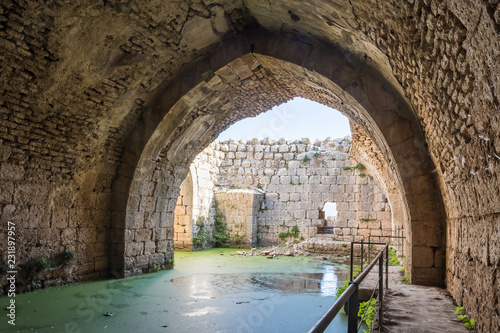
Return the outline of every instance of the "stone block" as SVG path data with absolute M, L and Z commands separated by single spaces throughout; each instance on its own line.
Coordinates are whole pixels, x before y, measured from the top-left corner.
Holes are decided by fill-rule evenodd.
M 177 233 L 177 240 L 180 241 L 185 241 L 183 242 L 191 241 L 193 236 L 192 234 L 188 233 Z
M 66 228 L 68 229 L 64 229 L 61 233 L 61 240 L 63 245 L 69 245 L 74 244 L 77 240 L 77 233 L 75 228 Z
M 94 258 L 94 266 L 96 271 L 103 271 L 107 269 L 108 267 L 108 258 L 104 256 L 102 256 L 100 257 Z
M 444 268 L 428 267 L 416 267 L 414 266 L 411 271 L 410 280 L 412 284 L 426 285 L 431 286 L 443 286 L 445 278 L 444 275 Z
M 144 254 L 146 255 L 150 255 L 154 253 L 155 253 L 156 247 L 155 242 L 153 241 L 146 241 L 144 244 Z
M 247 158 L 247 153 L 245 152 L 238 152 L 235 154 L 236 158 L 236 159 L 240 159 L 243 160 Z
M 441 247 L 442 243 L 442 232 L 440 229 L 440 221 L 412 221 L 413 243 L 414 246 L 426 246 Z
M 148 268 L 149 264 L 149 257 L 145 255 L 143 255 L 135 257 L 134 267 L 136 268 L 140 268 L 144 269 Z
M 44 210 L 37 206 L 31 206 L 29 209 L 28 219 L 29 227 L 32 228 L 48 228 L 50 225 L 50 220 L 47 218 Z
M 131 229 L 127 229 L 125 230 L 124 231 L 124 239 L 126 243 L 134 240 L 135 231 Z M 112 232 L 112 242 L 119 242 L 120 240 L 120 238 L 118 237 L 114 237 L 114 235 Z
M 9 182 L 0 182 L 0 204 L 7 204 L 12 203 L 13 195 L 14 191 L 14 187 L 13 183 Z
M 264 171 L 264 175 L 268 176 L 272 176 L 276 173 L 275 172 L 273 169 L 269 168 L 265 168 Z
M 152 230 L 150 229 L 137 229 L 139 230 L 135 230 L 134 240 L 137 242 L 143 242 L 148 241 L 152 239 Z
M 335 222 L 334 220 L 333 226 L 336 227 L 340 228 L 344 228 L 348 227 L 347 221 L 345 220 L 336 220 Z
M 92 244 L 96 242 L 96 229 L 94 228 L 77 228 L 77 238 L 79 242 L 87 244 Z
M 25 170 L 23 166 L 4 162 L 0 164 L 0 179 L 6 180 L 17 181 L 22 180 L 24 176 Z
M 412 262 L 414 267 L 433 267 L 435 263 L 435 254 L 433 248 L 426 246 L 414 246 L 412 252 Z
M 36 205 L 42 208 L 47 203 L 48 197 L 49 186 L 36 184 L 20 184 L 15 187 L 14 194 L 14 204 L 20 206 L 27 206 Z
M 264 152 L 264 159 L 266 160 L 270 160 L 274 159 L 274 153 L 270 152 L 266 152 L 265 154 Z
M 144 243 L 142 242 L 131 242 L 125 244 L 125 256 L 128 257 L 132 257 L 142 255 L 144 251 Z
M 55 206 L 52 211 L 51 225 L 55 228 L 67 228 L 69 224 L 69 209 L 61 206 Z

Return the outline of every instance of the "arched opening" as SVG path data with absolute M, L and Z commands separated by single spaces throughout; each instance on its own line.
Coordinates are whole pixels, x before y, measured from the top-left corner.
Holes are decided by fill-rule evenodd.
M 192 242 L 193 224 L 193 188 L 194 184 L 190 171 L 187 176 L 181 184 L 174 214 L 174 249 L 178 251 L 191 251 L 193 246 Z
M 388 166 L 386 171 L 393 174 L 402 203 L 408 230 L 407 271 L 413 283 L 442 284 L 444 273 L 444 243 L 442 204 L 438 188 L 431 173 L 434 168 L 425 147 L 425 141 L 417 121 L 409 105 L 384 77 L 363 63 L 347 57 L 341 51 L 310 40 L 288 34 L 275 35 L 260 30 L 242 35 L 221 45 L 211 58 L 202 59 L 188 68 L 176 79 L 160 87 L 149 105 L 122 158 L 124 170 L 115 181 L 115 211 L 113 215 L 114 224 L 118 229 L 142 228 L 152 215 L 160 215 L 168 230 L 172 228 L 173 214 L 180 184 L 187 174 L 189 164 L 197 153 L 210 142 L 225 128 L 238 119 L 254 115 L 295 96 L 303 96 L 337 109 L 348 116 L 367 133 L 381 152 Z M 143 245 L 130 242 L 121 247 L 117 244 L 114 265 L 118 270 L 136 269 L 134 265 L 128 266 L 144 256 Z M 146 183 L 165 189 L 169 195 L 163 205 L 156 205 L 154 211 L 142 212 L 130 204 L 151 195 L 140 192 Z M 153 179 L 154 169 L 161 169 L 160 178 Z M 250 54 L 249 44 L 255 45 Z

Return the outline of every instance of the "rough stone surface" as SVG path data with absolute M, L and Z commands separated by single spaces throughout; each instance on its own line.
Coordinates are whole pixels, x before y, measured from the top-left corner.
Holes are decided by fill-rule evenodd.
M 158 226 L 171 235 L 179 185 L 188 173 L 189 162 L 225 128 L 238 119 L 255 115 L 298 95 L 337 108 L 360 126 L 376 145 L 396 186 L 408 235 L 407 272 L 414 283 L 446 284 L 452 294 L 476 319 L 481 332 L 498 331 L 499 209 L 500 128 L 499 9 L 498 1 L 376 0 L 349 1 L 345 0 L 297 2 L 284 1 L 204 1 L 96 2 L 91 5 L 57 0 L 48 2 L 32 1 L 3 1 L 0 5 L 0 96 L 0 190 L 1 234 L 4 238 L 6 221 L 11 220 L 18 225 L 18 262 L 23 266 L 35 255 L 48 255 L 68 249 L 78 252 L 76 266 L 67 279 L 95 278 L 113 270 L 122 275 L 126 267 L 124 231 L 141 225 Z M 414 263 L 423 247 L 436 248 L 431 278 L 425 277 L 430 267 L 419 267 Z M 104 237 L 77 237 L 71 243 L 60 238 L 67 217 L 68 228 L 93 231 Z M 108 257 L 108 268 L 100 261 L 97 269 L 93 258 Z M 163 248 L 174 248 L 165 239 Z M 434 235 L 428 244 L 426 235 Z
M 211 235 L 216 207 L 222 210 L 231 229 L 233 224 L 248 227 L 253 226 L 256 230 L 245 232 L 249 238 L 248 245 L 272 245 L 288 240 L 308 239 L 315 236 L 319 227 L 324 226 L 332 227 L 336 232 L 329 237 L 350 239 L 370 236 L 383 236 L 396 235 L 399 229 L 392 225 L 391 204 L 371 175 L 372 171 L 349 157 L 352 142 L 348 139 L 327 139 L 313 145 L 309 143 L 309 139 L 291 141 L 283 139 L 275 140 L 266 138 L 262 140 L 231 140 L 223 142 L 215 142 L 197 156 L 191 165 L 190 172 L 182 184 L 175 212 L 175 233 L 184 235 L 183 241 L 175 239 L 177 249 L 191 250 L 191 244 L 183 248 L 181 242 L 186 242 L 190 235 L 196 236 L 197 224 L 200 218 Z M 244 210 L 239 204 L 240 197 L 231 195 L 239 192 L 217 193 L 224 189 L 244 189 L 264 192 L 253 216 L 251 210 Z M 337 215 L 329 217 L 322 215 L 323 206 L 328 202 L 337 203 Z M 199 203 L 198 213 L 187 212 L 186 199 Z M 300 231 L 295 237 L 280 238 L 279 234 L 288 233 L 295 227 Z M 289 152 L 289 157 L 278 152 Z M 244 217 L 249 218 L 247 222 L 240 220 Z M 196 177 L 192 177 L 195 169 Z M 186 227 L 187 222 L 192 224 Z

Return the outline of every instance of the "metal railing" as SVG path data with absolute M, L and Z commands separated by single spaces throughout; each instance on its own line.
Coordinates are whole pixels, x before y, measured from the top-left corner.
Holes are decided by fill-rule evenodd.
M 354 243 L 361 244 L 361 249 L 366 242 L 351 242 L 351 270 L 349 286 L 335 302 L 307 332 L 312 333 L 323 332 L 329 325 L 341 309 L 347 304 L 348 322 L 348 333 L 352 333 L 357 332 L 361 326 L 361 322 L 358 326 L 358 317 L 359 305 L 358 294 L 359 286 L 378 261 L 379 267 L 379 278 L 376 286 L 369 301 L 370 302 L 374 295 L 377 288 L 379 289 L 379 300 L 378 304 L 379 324 L 382 323 L 382 318 L 383 312 L 382 308 L 383 304 L 384 280 L 383 268 L 384 264 L 384 250 L 385 252 L 386 275 L 385 282 L 385 288 L 388 288 L 388 265 L 389 243 L 370 243 L 375 244 L 384 245 L 372 262 L 363 271 L 363 268 L 354 281 L 352 280 L 353 276 L 353 265 Z M 366 314 L 366 310 L 362 317 L 364 318 Z
M 404 258 L 404 246 L 403 242 L 406 238 L 403 234 L 402 232 L 400 237 L 399 232 L 398 230 L 398 234 L 397 236 L 389 235 L 369 235 L 368 238 L 368 243 L 370 244 L 374 244 L 371 242 L 371 238 L 386 239 L 388 239 L 387 244 L 388 242 L 391 246 L 392 244 L 390 243 L 394 241 L 392 240 L 397 240 L 397 244 L 394 244 L 394 246 L 402 248 L 401 249 L 402 255 Z M 370 251 L 368 255 L 368 261 L 370 258 Z

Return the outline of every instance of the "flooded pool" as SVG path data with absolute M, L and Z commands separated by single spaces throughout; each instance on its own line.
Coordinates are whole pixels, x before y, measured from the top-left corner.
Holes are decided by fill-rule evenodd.
M 200 252 L 175 252 L 175 269 L 126 279 L 91 282 L 51 288 L 17 296 L 16 327 L 8 326 L 6 314 L 0 324 L 0 332 L 151 332 L 305 332 L 334 301 L 336 287 L 347 279 L 347 265 L 305 257 L 283 257 L 271 260 L 261 256 L 257 257 L 230 256 L 236 251 L 231 249 L 213 249 Z M 346 332 L 346 316 L 337 317 L 327 332 Z M 0 301 L 3 309 L 7 306 L 8 298 L 2 297 Z M 114 314 L 105 317 L 104 313 Z

